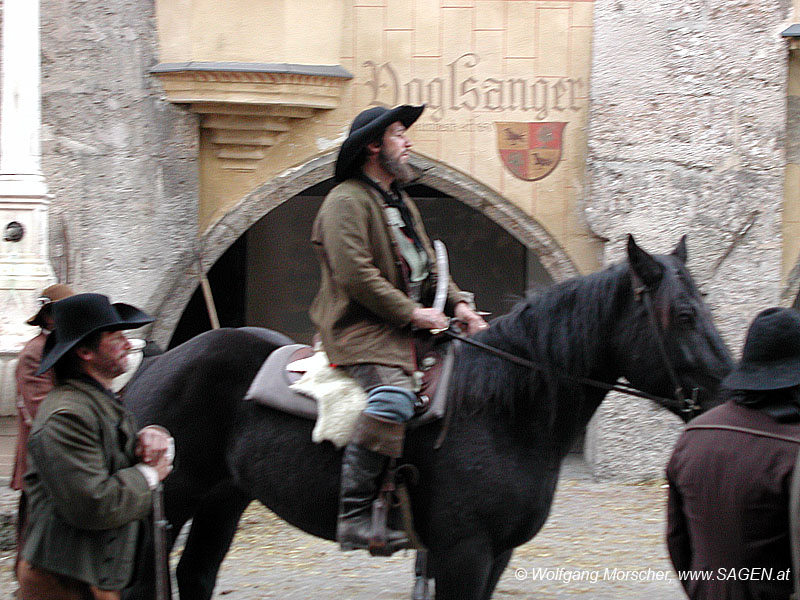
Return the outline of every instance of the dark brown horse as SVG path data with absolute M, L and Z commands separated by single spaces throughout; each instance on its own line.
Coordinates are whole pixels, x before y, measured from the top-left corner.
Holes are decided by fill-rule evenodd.
M 441 600 L 484 600 L 490 598 L 514 548 L 533 538 L 548 516 L 562 460 L 608 391 L 561 378 L 559 372 L 611 383 L 624 376 L 636 389 L 671 398 L 676 381 L 686 390 L 697 389 L 701 408 L 713 407 L 716 388 L 732 361 L 687 270 L 684 240 L 670 255 L 650 256 L 629 240 L 628 262 L 556 285 L 522 302 L 475 339 L 549 367 L 544 371 L 534 371 L 478 349 L 465 346 L 458 359 L 451 399 L 455 407 L 448 433 L 440 450 L 433 449 L 441 427 L 436 422 L 408 434 L 403 460 L 418 466 L 419 478 L 411 491 L 416 528 L 429 551 L 437 598 Z M 162 423 L 174 434 L 178 452 L 175 471 L 165 482 L 167 513 L 176 533 L 189 518 L 194 520 L 176 573 L 182 600 L 205 600 L 211 597 L 218 571 L 245 507 L 256 498 L 292 525 L 331 541 L 335 536 L 341 455 L 331 444 L 311 442 L 313 423 L 243 401 L 243 395 L 265 357 L 289 339 L 268 330 L 226 329 L 205 333 L 155 359 L 129 386 L 126 398 L 141 424 Z M 144 571 L 126 598 L 152 598 L 152 574 Z M 633 289 L 642 283 L 651 293 L 654 320 Z M 668 408 L 680 412 L 675 402 Z

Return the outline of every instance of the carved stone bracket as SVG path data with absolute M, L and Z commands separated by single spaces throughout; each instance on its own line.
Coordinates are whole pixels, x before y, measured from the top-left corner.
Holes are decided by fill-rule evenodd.
M 161 81 L 169 101 L 178 104 L 188 104 L 192 111 L 201 115 L 201 127 L 205 129 L 223 168 L 246 171 L 254 170 L 269 148 L 279 143 L 298 120 L 310 118 L 319 111 L 338 108 L 344 85 L 353 76 L 341 67 L 285 64 L 189 62 L 159 64 L 151 70 Z

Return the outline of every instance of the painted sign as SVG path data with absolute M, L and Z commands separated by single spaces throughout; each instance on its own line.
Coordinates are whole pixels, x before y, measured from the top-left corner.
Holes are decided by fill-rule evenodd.
M 505 167 L 515 176 L 526 181 L 535 181 L 543 179 L 555 169 L 561 159 L 563 135 L 567 122 L 496 122 L 497 142 L 498 151 Z
M 427 104 L 426 116 L 435 122 L 439 122 L 451 113 L 480 111 L 492 112 L 520 111 L 530 113 L 534 119 L 545 119 L 553 112 L 563 115 L 578 113 L 584 108 L 585 100 L 582 79 L 567 77 L 543 77 L 532 74 L 525 76 L 496 76 L 482 77 L 476 72 L 481 59 L 476 53 L 466 53 L 447 64 L 447 72 L 429 79 L 413 78 L 403 82 L 391 62 L 378 63 L 371 60 L 363 62 L 369 77 L 362 83 L 373 93 L 369 105 L 395 106 L 402 103 L 411 104 Z

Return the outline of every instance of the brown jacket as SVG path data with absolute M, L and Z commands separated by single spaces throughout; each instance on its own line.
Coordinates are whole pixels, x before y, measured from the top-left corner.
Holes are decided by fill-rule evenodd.
M 332 189 L 320 208 L 312 229 L 312 241 L 321 265 L 320 289 L 311 306 L 310 315 L 318 330 L 331 363 L 339 365 L 373 363 L 402 367 L 407 373 L 416 369 L 410 320 L 413 310 L 420 305 L 410 299 L 406 293 L 405 266 L 384 215 L 384 201 L 378 191 L 355 179 L 349 179 Z M 433 249 L 423 227 L 419 211 L 405 192 L 403 197 L 412 215 L 416 230 L 431 260 L 431 274 L 423 287 L 423 303 L 429 307 L 434 296 L 436 268 Z M 450 281 L 446 311 L 451 311 L 461 298 L 458 288 Z
M 728 402 L 693 420 L 678 442 L 667 468 L 669 488 L 667 545 L 676 571 L 708 571 L 709 580 L 696 576 L 681 582 L 691 600 L 787 600 L 792 590 L 792 580 L 784 578 L 791 564 L 788 508 L 791 478 L 800 442 L 800 423 L 780 424 L 764 413 Z M 750 433 L 720 429 L 690 429 L 697 425 L 741 427 L 795 439 L 797 443 Z
M 52 370 L 46 372 L 39 376 L 35 374 L 41 361 L 42 352 L 47 338 L 46 333 L 42 332 L 25 344 L 19 355 L 15 373 L 16 378 L 18 409 L 18 432 L 16 444 L 16 455 L 10 487 L 16 490 L 22 489 L 22 480 L 27 468 L 27 442 L 33 420 L 43 399 L 56 384 Z

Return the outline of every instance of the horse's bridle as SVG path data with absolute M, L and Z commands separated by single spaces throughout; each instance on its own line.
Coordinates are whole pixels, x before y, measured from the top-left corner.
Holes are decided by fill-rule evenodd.
M 636 275 L 632 274 L 635 285 L 633 289 L 635 300 L 643 303 L 654 333 L 659 353 L 672 383 L 674 398 L 666 398 L 654 395 L 622 382 L 612 384 L 589 378 L 567 374 L 549 369 L 540 363 L 525 359 L 500 349 L 465 336 L 451 326 L 442 332 L 450 337 L 483 350 L 506 360 L 532 370 L 547 371 L 559 379 L 610 391 L 615 391 L 625 394 L 654 401 L 668 407 L 674 408 L 692 417 L 703 410 L 697 402 L 698 388 L 693 388 L 690 396 L 686 395 L 678 379 L 673 365 L 666 351 L 663 332 L 658 323 L 652 299 L 652 290 L 641 281 Z
M 643 303 L 654 333 L 658 350 L 671 381 L 673 388 L 674 401 L 681 413 L 688 414 L 691 419 L 703 410 L 697 402 L 699 390 L 697 386 L 693 388 L 690 396 L 686 395 L 677 376 L 673 365 L 666 350 L 663 331 L 659 325 L 652 299 L 652 289 L 643 283 L 636 274 L 631 273 L 635 284 L 633 291 L 635 300 Z M 673 401 L 667 402 L 663 397 L 660 401 L 665 404 L 675 405 Z

